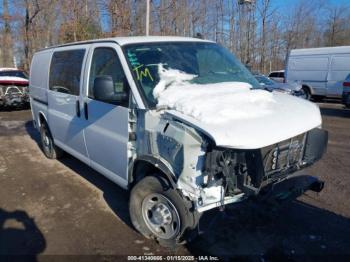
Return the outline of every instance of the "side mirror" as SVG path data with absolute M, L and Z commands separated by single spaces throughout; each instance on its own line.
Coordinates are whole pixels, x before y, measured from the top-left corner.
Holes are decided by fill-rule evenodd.
M 128 94 L 125 92 L 115 92 L 114 85 L 112 77 L 107 75 L 108 76 L 99 76 L 95 78 L 93 91 L 95 99 L 98 100 L 109 103 L 116 104 L 125 103 L 128 99 Z

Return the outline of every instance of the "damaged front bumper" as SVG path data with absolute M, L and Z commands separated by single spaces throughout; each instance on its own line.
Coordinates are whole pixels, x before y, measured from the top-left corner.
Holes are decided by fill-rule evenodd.
M 278 182 L 270 184 L 264 188 L 262 188 L 257 196 L 258 199 L 263 200 L 285 201 L 294 199 L 300 196 L 305 192 L 309 190 L 316 192 L 321 192 L 324 187 L 324 181 L 320 180 L 316 177 L 304 174 L 303 171 L 295 173 L 291 176 L 284 179 Z
M 197 202 L 197 210 L 201 212 L 228 204 L 239 202 L 250 197 L 263 198 L 270 195 L 279 198 L 294 198 L 300 195 L 307 190 L 312 190 L 318 192 L 322 190 L 324 183 L 314 177 L 301 174 L 299 170 L 308 166 L 320 159 L 326 150 L 328 135 L 327 131 L 317 128 L 306 133 L 265 148 L 254 150 L 214 149 L 206 154 L 206 161 L 204 175 L 205 179 L 202 185 L 201 194 Z
M 321 192 L 324 187 L 324 182 L 313 176 L 307 175 L 300 171 L 288 176 L 281 180 L 270 184 L 260 189 L 258 195 L 248 195 L 244 193 L 241 193 L 234 196 L 227 196 L 221 201 L 216 202 L 203 206 L 197 208 L 197 212 L 203 212 L 215 208 L 221 207 L 224 205 L 236 203 L 246 200 L 251 197 L 258 201 L 267 202 L 283 202 L 295 199 L 303 194 L 309 190 L 316 192 Z

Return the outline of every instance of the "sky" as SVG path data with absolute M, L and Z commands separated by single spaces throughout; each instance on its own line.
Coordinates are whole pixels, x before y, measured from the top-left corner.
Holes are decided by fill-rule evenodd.
M 276 8 L 284 10 L 287 12 L 291 7 L 300 1 L 313 1 L 311 0 L 271 0 L 271 3 L 274 8 Z M 347 4 L 350 6 L 350 0 L 314 0 L 315 2 L 315 4 L 316 6 L 318 2 L 324 2 L 332 6 L 342 5 Z M 10 11 L 11 14 L 12 4 L 13 0 L 8 0 Z M 0 15 L 1 15 L 3 7 L 2 6 L 2 0 L 0 0 Z M 103 29 L 106 29 L 104 25 L 106 21 L 103 21 L 102 24 Z M 102 19 L 104 20 L 107 18 L 103 17 Z M 199 1 L 201 0 L 197 0 Z M 233 1 L 235 0 L 231 0 Z M 1 23 L 0 25 L 1 27 Z
M 297 2 L 300 0 L 272 0 L 272 4 L 277 7 L 280 7 L 284 9 L 287 9 L 292 6 Z M 327 2 L 332 5 L 339 5 L 347 3 L 350 4 L 350 0 L 324 0 Z M 1 0 L 0 7 L 0 13 L 2 13 L 2 0 Z M 11 8 L 11 4 L 12 0 L 8 0 L 10 6 Z M 197 0 L 199 1 L 201 0 Z
M 272 0 L 272 2 L 273 6 L 282 8 L 283 9 L 287 10 L 298 2 L 300 1 L 298 0 Z M 332 5 L 333 6 L 348 4 L 350 5 L 350 0 L 323 0 L 324 1 L 328 4 Z M 315 1 L 318 2 L 319 0 Z M 322 0 L 320 1 L 321 2 Z

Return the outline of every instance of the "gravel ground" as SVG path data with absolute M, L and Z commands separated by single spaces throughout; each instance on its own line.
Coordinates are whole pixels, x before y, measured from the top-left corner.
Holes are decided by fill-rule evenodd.
M 158 246 L 155 242 L 145 239 L 135 231 L 131 225 L 128 213 L 128 193 L 117 186 L 73 157 L 68 156 L 59 161 L 52 161 L 45 158 L 38 145 L 39 134 L 32 126 L 30 110 L 0 112 L 0 254 L 4 255 L 32 255 L 33 260 L 43 261 L 57 259 L 61 260 L 96 259 L 107 260 L 126 259 L 125 255 L 212 255 L 223 259 L 240 258 L 253 261 L 326 259 L 330 258 L 340 260 L 350 259 L 350 122 L 350 111 L 335 103 L 321 103 L 321 107 L 325 129 L 329 130 L 329 144 L 327 153 L 322 160 L 307 170 L 309 174 L 317 176 L 327 184 L 321 193 L 308 192 L 296 200 L 279 207 L 240 204 L 226 208 L 224 212 L 211 211 L 204 215 L 199 228 L 200 234 L 197 240 L 176 250 L 169 250 Z

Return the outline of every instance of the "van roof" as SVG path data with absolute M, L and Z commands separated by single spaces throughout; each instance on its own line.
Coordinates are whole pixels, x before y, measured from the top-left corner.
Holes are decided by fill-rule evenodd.
M 329 54 L 346 53 L 350 53 L 350 46 L 340 46 L 336 47 L 329 47 L 313 48 L 297 49 L 291 50 L 290 55 L 304 55 L 323 54 Z
M 121 46 L 129 44 L 140 43 L 162 42 L 212 42 L 214 41 L 205 40 L 197 38 L 186 37 L 170 36 L 132 36 L 128 37 L 119 37 L 107 38 L 91 40 L 76 42 L 68 43 L 60 45 L 48 47 L 43 49 L 43 50 L 60 47 L 76 45 L 85 44 L 97 43 L 102 42 L 115 42 Z

